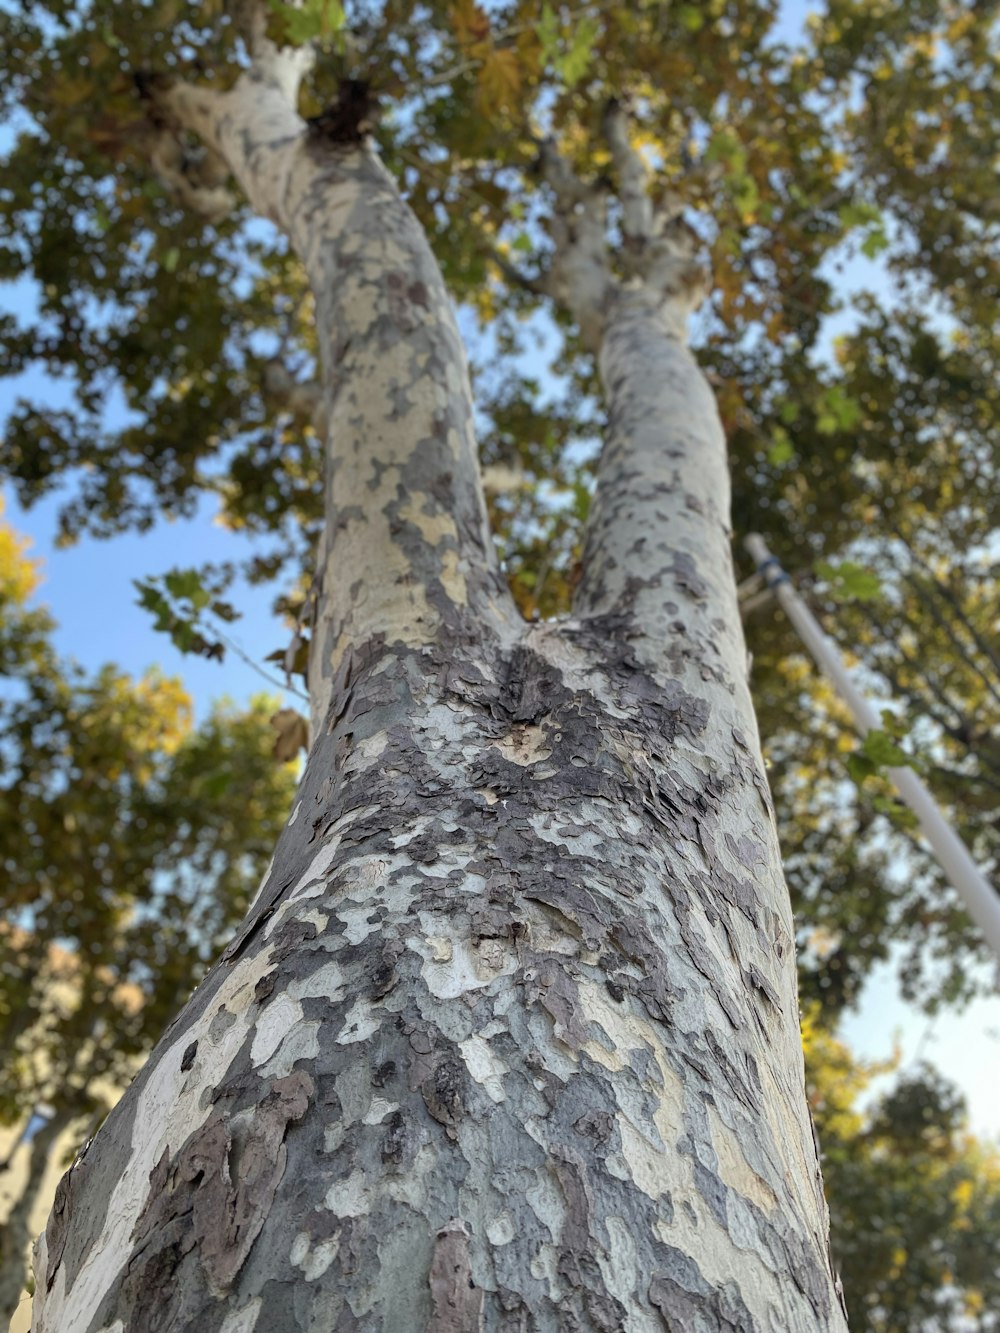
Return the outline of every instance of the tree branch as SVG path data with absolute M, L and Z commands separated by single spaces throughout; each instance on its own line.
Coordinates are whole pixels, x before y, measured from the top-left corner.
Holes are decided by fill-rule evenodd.
M 280 89 L 293 109 L 297 109 L 299 91 L 303 80 L 315 65 L 316 51 L 311 42 L 299 47 L 279 46 L 267 36 L 268 11 L 266 6 L 258 3 L 253 5 L 250 17 L 248 46 L 253 64 L 252 75 Z
M 603 131 L 611 152 L 618 178 L 618 196 L 623 212 L 623 230 L 627 241 L 641 247 L 651 239 L 654 225 L 653 210 L 647 187 L 649 174 L 641 156 L 629 143 L 627 114 L 621 103 L 613 98 L 606 107 L 603 122 Z
M 279 356 L 269 360 L 264 366 L 263 389 L 266 396 L 279 401 L 283 409 L 299 421 L 311 425 L 321 438 L 325 437 L 326 413 L 322 386 L 318 380 L 297 381 Z
M 152 143 L 149 153 L 150 164 L 159 179 L 181 204 L 216 224 L 236 208 L 237 198 L 224 183 L 228 178 L 228 170 L 222 157 L 207 145 L 195 153 L 187 152 L 178 133 L 165 125 L 151 128 Z
M 609 292 L 615 285 L 607 253 L 606 234 L 607 214 L 604 184 L 582 182 L 576 175 L 550 138 L 541 144 L 539 161 L 542 176 L 555 195 L 555 205 L 550 222 L 550 232 L 556 248 L 550 270 L 541 281 L 542 289 L 568 309 L 576 320 L 585 344 L 593 351 L 598 351 L 603 327 L 603 315 Z

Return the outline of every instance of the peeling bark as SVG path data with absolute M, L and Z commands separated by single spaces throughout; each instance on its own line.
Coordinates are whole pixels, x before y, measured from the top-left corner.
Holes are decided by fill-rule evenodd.
M 566 228 L 560 274 L 587 273 L 584 287 L 565 287 L 598 348 L 611 419 L 574 618 L 557 625 L 524 626 L 515 619 L 494 566 L 478 478 L 465 360 L 441 278 L 417 224 L 368 147 L 335 148 L 311 138 L 287 101 L 288 80 L 257 70 L 227 94 L 177 93 L 172 102 L 225 158 L 253 204 L 287 229 L 316 292 L 328 411 L 327 551 L 311 672 L 316 736 L 293 812 L 247 920 L 62 1187 L 53 1220 L 38 1246 L 35 1333 L 272 1333 L 284 1330 L 500 1331 L 839 1330 L 846 1326 L 831 1272 L 819 1169 L 804 1096 L 790 912 L 750 700 L 729 552 L 724 442 L 711 394 L 678 334 L 697 283 L 685 235 L 633 207 L 646 257 L 626 284 L 615 278 L 593 227 Z M 552 161 L 556 194 L 574 208 L 588 200 Z

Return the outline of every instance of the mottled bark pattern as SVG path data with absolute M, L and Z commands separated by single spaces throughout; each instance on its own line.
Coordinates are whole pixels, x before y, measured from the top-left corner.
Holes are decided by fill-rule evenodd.
M 252 203 L 286 231 L 309 276 L 313 292 L 325 390 L 323 418 L 327 432 L 327 523 L 320 574 L 322 588 L 310 675 L 313 725 L 320 726 L 330 702 L 330 682 L 348 644 L 373 631 L 415 645 L 433 640 L 449 607 L 468 607 L 480 617 L 495 618 L 503 595 L 481 491 L 467 363 L 447 290 L 422 229 L 369 145 L 337 146 L 309 132 L 276 83 L 258 71 L 228 95 L 180 88 L 173 103 L 229 161 Z
M 528 630 L 517 645 L 452 640 L 427 653 L 374 642 L 349 651 L 337 722 L 317 740 L 292 819 L 254 913 L 74 1173 L 64 1214 L 91 1223 L 68 1230 L 58 1266 L 41 1260 L 55 1316 L 38 1330 L 407 1329 L 433 1327 L 435 1237 L 454 1218 L 468 1231 L 471 1280 L 482 1294 L 484 1329 L 810 1329 L 836 1327 L 816 1162 L 803 1101 L 787 909 L 777 910 L 767 793 L 750 736 L 734 729 L 716 753 L 706 753 L 712 705 L 639 669 L 628 643 L 629 619 L 602 618 Z M 259 1188 L 240 1188 L 262 1138 L 275 1165 Z M 228 1225 L 235 1258 L 226 1271 L 218 1247 Z M 255 1237 L 250 1250 L 235 1240 L 240 1226 Z M 479 1327 L 472 1302 L 460 1327 Z
M 586 316 L 599 348 L 612 419 L 575 618 L 560 625 L 523 626 L 500 592 L 484 535 L 464 365 L 440 279 L 410 215 L 367 150 L 332 150 L 302 139 L 278 81 L 251 86 L 259 108 L 239 101 L 250 80 L 212 103 L 230 118 L 201 128 L 230 161 L 245 191 L 287 227 L 316 284 L 331 407 L 329 551 L 314 672 L 320 722 L 293 813 L 248 919 L 64 1185 L 59 1214 L 39 1246 L 35 1333 L 303 1333 L 307 1331 L 549 1333 L 812 1333 L 845 1327 L 827 1257 L 826 1218 L 803 1089 L 790 914 L 749 697 L 728 552 L 724 444 L 710 393 L 677 336 L 681 300 L 669 263 L 658 286 L 603 282 L 607 303 Z

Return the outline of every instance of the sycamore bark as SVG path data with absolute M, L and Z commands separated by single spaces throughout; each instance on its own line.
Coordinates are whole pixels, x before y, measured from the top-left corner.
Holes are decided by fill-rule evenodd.
M 695 283 L 682 231 L 644 207 L 619 123 L 608 127 L 621 175 L 632 276 L 613 278 L 595 200 L 550 159 L 557 253 L 550 280 L 597 350 L 610 421 L 575 613 L 562 624 L 524 625 L 513 610 L 494 560 L 479 482 L 468 374 L 447 293 L 422 231 L 369 147 L 336 145 L 310 133 L 294 111 L 295 57 L 272 52 L 225 94 L 177 88 L 171 109 L 225 161 L 252 205 L 283 228 L 307 268 L 316 298 L 328 435 L 327 521 L 311 670 L 315 737 L 293 813 L 246 922 L 69 1175 L 36 1252 L 35 1333 L 275 1333 L 279 1330 L 540 1330 L 826 1330 L 846 1327 L 829 1262 L 826 1213 L 803 1086 L 790 911 L 753 715 L 729 549 L 726 450 L 712 395 L 682 337 Z

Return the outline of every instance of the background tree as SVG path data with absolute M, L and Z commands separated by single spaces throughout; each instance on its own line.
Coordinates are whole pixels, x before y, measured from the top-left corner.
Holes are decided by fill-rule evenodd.
M 3 682 L 0 711 L 0 855 L 4 876 L 0 997 L 0 1124 L 26 1123 L 43 1106 L 47 1124 L 32 1138 L 31 1167 L 24 1193 L 0 1234 L 0 1318 L 7 1320 L 25 1287 L 29 1219 L 49 1154 L 71 1124 L 92 1133 L 106 1109 L 111 1089 L 124 1087 L 242 916 L 287 814 L 295 781 L 289 765 L 273 761 L 272 702 L 261 696 L 247 711 L 222 703 L 195 729 L 189 700 L 178 683 L 152 672 L 136 681 L 108 666 L 90 680 L 73 664 L 60 661 L 50 644 L 52 622 L 28 603 L 38 575 L 9 525 L 0 529 L 0 654 Z
M 893 1060 L 879 1064 L 854 1060 L 845 1046 L 815 1022 L 819 1007 L 813 1005 L 803 1023 L 811 1106 L 824 1152 L 824 1177 L 831 1204 L 831 1233 L 847 1296 L 852 1328 L 873 1332 L 925 1326 L 940 1331 L 994 1328 L 1000 1303 L 995 1257 L 1000 1214 L 1000 1162 L 995 1147 L 977 1142 L 968 1132 L 961 1095 L 927 1065 L 909 1072 L 872 1100 L 872 1081 L 892 1069 Z

